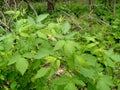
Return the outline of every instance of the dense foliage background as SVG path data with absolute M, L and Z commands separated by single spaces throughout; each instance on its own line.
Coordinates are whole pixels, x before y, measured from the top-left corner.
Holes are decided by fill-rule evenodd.
M 0 90 L 120 90 L 120 1 L 116 0 L 0 0 Z

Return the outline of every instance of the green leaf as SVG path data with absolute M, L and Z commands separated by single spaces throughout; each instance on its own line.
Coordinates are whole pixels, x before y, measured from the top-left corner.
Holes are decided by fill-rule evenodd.
M 118 90 L 120 90 L 120 83 L 118 86 Z
M 23 26 L 19 29 L 19 33 L 24 33 L 22 32 L 29 31 L 33 26 L 34 25 L 29 25 L 31 24 Z M 27 32 L 26 33 L 27 35 Z
M 15 14 L 15 11 L 9 10 L 10 11 L 6 11 L 5 14 L 11 15 L 9 14 Z
M 64 46 L 65 42 L 64 40 L 59 40 L 56 44 L 54 48 L 54 51 L 58 50 L 62 48 Z
M 11 10 L 7 11 L 4 13 L 9 15 L 11 14 L 15 15 L 13 17 L 13 19 L 18 19 L 16 18 L 20 15 L 20 11 L 14 11 Z
M 49 23 L 48 26 L 49 29 L 55 29 L 53 28 L 57 27 L 58 24 L 54 23 Z
M 81 67 L 80 70 L 80 72 L 83 76 L 88 77 L 94 80 L 95 78 L 95 73 L 94 69 L 90 68 L 85 68 Z
M 97 83 L 97 90 L 111 90 L 109 86 L 107 85 L 106 84 L 103 80 L 99 80 Z
M 49 76 L 48 74 L 47 77 L 48 79 L 53 77 L 53 74 L 54 76 L 56 71 L 55 71 L 52 67 L 49 72 Z
M 108 50 L 107 53 L 107 54 L 109 57 L 114 54 L 113 49 L 114 48 L 112 48 Z
M 65 39 L 70 40 L 70 39 L 74 39 L 74 36 L 77 36 L 75 35 L 79 33 L 76 31 L 73 32 L 71 32 L 65 36 Z
M 95 37 L 86 36 L 85 38 L 87 41 L 88 42 L 92 41 L 93 42 L 97 41 L 95 39 Z
M 25 52 L 27 53 L 23 54 L 23 57 L 30 59 L 34 57 L 34 54 L 30 52 Z
M 49 49 L 45 48 L 41 48 L 37 53 L 34 58 L 36 59 L 40 59 L 44 57 L 49 56 L 49 55 L 51 52 Z
M 17 83 L 18 82 L 14 81 L 12 83 L 11 81 L 10 87 L 12 90 L 16 90 Z
M 93 82 L 88 82 L 87 86 L 88 84 L 87 90 L 97 90 L 95 84 L 91 83 Z
M 73 78 L 72 81 L 74 83 L 77 85 L 81 86 L 82 87 L 86 86 L 85 85 L 85 83 L 81 80 L 77 78 Z
M 23 27 L 26 21 L 26 19 L 20 19 L 22 20 L 17 20 L 16 24 L 15 25 L 16 31 L 17 31 L 22 27 Z
M 99 44 L 98 42 L 94 42 L 96 43 L 91 43 L 86 46 L 86 48 L 89 48 L 87 49 L 92 48 Z
M 71 41 L 67 41 L 64 46 L 64 51 L 67 56 L 71 56 L 75 51 L 75 42 Z
M 55 62 L 57 58 L 56 58 L 52 56 L 49 56 L 45 58 L 47 61 L 47 62 L 52 63 L 54 63 Z
M 74 83 L 70 82 L 68 82 L 68 83 L 64 88 L 64 90 L 77 90 L 77 89 Z
M 110 86 L 114 86 L 112 79 L 110 76 L 104 76 L 100 79 L 104 80 L 105 83 Z
M 97 58 L 94 56 L 90 54 L 82 54 L 82 56 L 86 61 L 88 64 L 92 66 L 96 66 L 97 62 Z
M 109 58 L 107 59 L 105 59 L 107 60 L 103 62 L 107 65 L 105 66 L 108 66 L 114 68 L 115 68 L 115 62 Z
M 0 36 L 0 41 L 7 39 L 6 38 L 6 36 L 2 36 L 1 38 Z
M 26 33 L 21 32 L 20 35 L 24 37 L 29 37 L 30 35 Z
M 29 65 L 28 61 L 25 59 L 21 57 L 21 58 L 18 59 L 16 63 L 16 67 L 19 72 L 23 75 L 26 71 Z
M 56 60 L 56 68 L 59 69 L 60 65 L 60 60 Z
M 20 11 L 16 11 L 14 17 L 13 15 L 13 20 L 18 18 L 19 14 L 20 16 Z
M 8 65 L 11 65 L 15 63 L 19 60 L 21 59 L 21 55 L 19 54 L 14 54 L 10 60 L 9 59 Z
M 13 38 L 14 36 L 12 34 L 8 36 L 4 41 L 4 48 L 6 52 L 10 51 L 12 49 L 14 41 L 15 38 Z
M 5 34 L 5 29 L 2 27 L 0 27 L 0 34 Z
M 54 79 L 53 82 L 54 84 L 59 85 L 66 85 L 70 80 L 71 82 L 71 78 L 67 76 L 62 76 L 62 77 Z
M 9 90 L 8 86 L 4 86 L 4 90 Z
M 35 22 L 35 21 L 32 17 L 28 16 L 28 22 L 29 24 L 33 24 L 34 26 Z
M 104 76 L 102 77 L 98 80 L 97 84 L 96 88 L 97 86 L 97 90 L 111 90 L 110 86 L 114 86 L 114 85 L 110 77 L 108 76 Z
M 5 80 L 5 78 L 1 73 L 0 76 L 0 80 Z
M 75 60 L 75 65 L 84 67 L 88 66 L 88 64 L 85 59 L 81 56 L 77 55 L 74 56 Z
M 46 26 L 45 24 L 37 24 L 39 23 L 35 24 L 36 29 L 40 30 Z
M 43 39 L 47 40 L 47 36 L 41 32 L 39 30 L 37 33 L 38 37 L 42 38 Z
M 40 15 L 36 18 L 37 23 L 38 22 L 39 22 L 43 21 L 46 17 L 47 18 L 49 14 L 42 14 Z
M 71 25 L 67 22 L 66 22 L 64 23 L 63 23 L 62 27 L 62 31 L 65 35 L 71 28 Z
M 116 54 L 112 54 L 114 55 L 111 55 L 111 59 L 115 61 L 116 62 L 120 62 L 120 55 Z
M 107 53 L 108 57 L 111 57 L 109 58 L 116 62 L 120 62 L 120 55 L 115 53 L 114 54 L 113 48 L 112 48 L 108 50 Z
M 41 69 L 37 71 L 37 73 L 34 77 L 34 79 L 37 79 L 42 77 L 46 75 L 50 69 L 51 68 L 41 68 Z

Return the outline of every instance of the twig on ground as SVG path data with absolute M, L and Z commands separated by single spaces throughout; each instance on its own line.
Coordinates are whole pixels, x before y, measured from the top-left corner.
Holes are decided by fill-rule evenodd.
M 30 2 L 27 0 L 25 0 L 27 4 L 28 4 L 35 14 L 37 16 L 38 16 L 37 11 L 36 11 L 31 3 L 32 2 Z
M 1 15 L 4 22 L 6 25 L 6 18 L 2 11 L 0 11 L 0 15 Z
M 21 4 L 22 6 L 23 0 L 21 0 L 19 4 L 18 3 L 18 8 L 20 8 Z
M 8 26 L 3 22 L 0 20 L 0 26 L 7 29 L 8 31 L 10 29 L 9 26 Z
M 9 4 L 8 4 L 7 0 L 4 0 L 5 5 L 6 3 L 6 8 L 7 10 L 11 9 Z
M 89 18 L 92 19 L 93 19 L 100 23 L 104 24 L 109 27 L 111 27 L 111 25 L 103 20 L 93 17 L 89 15 Z
M 16 12 L 17 9 L 17 5 L 16 0 L 12 0 L 14 1 L 14 8 Z
M 83 29 L 79 24 L 79 22 L 75 19 L 76 18 L 72 16 L 66 12 L 63 11 L 61 11 L 65 14 L 69 17 L 71 18 L 68 20 L 71 20 L 71 22 L 75 27 L 76 28 L 79 30 Z
M 72 21 L 72 23 L 77 29 L 81 30 L 82 28 L 79 24 L 77 20 L 73 17 L 71 17 Z
M 102 23 L 109 27 L 111 27 L 111 25 L 103 20 L 96 18 L 90 15 L 94 12 L 93 11 L 93 9 L 89 14 L 89 15 L 88 15 L 90 19 L 93 19 L 100 23 Z

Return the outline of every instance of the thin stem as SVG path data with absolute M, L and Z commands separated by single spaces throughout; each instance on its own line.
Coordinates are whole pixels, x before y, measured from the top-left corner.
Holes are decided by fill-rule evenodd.
M 8 4 L 7 0 L 4 0 L 5 5 L 6 3 L 7 9 L 6 7 L 7 11 L 9 9 L 11 9 L 9 4 Z
M 114 0 L 113 10 L 113 14 L 115 17 L 116 9 L 116 0 Z
M 9 31 L 9 28 L 5 23 L 0 20 L 0 26 L 7 28 Z
M 4 23 L 6 24 L 6 18 L 1 10 L 0 13 L 2 15 Z
M 15 5 L 15 9 L 14 7 L 15 11 L 17 10 L 17 5 L 16 0 L 13 0 Z
M 28 4 L 35 14 L 37 16 L 38 16 L 37 12 L 34 8 L 32 4 L 28 1 L 26 0 L 27 4 Z

